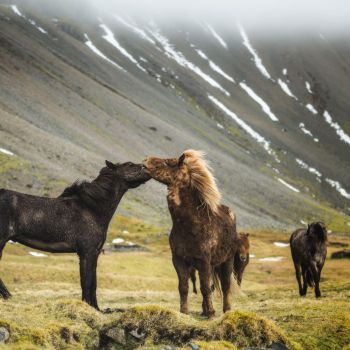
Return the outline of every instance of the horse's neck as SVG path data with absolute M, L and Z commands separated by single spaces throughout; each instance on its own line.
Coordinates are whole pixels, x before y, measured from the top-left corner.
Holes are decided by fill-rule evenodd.
M 169 209 L 172 216 L 174 223 L 180 219 L 183 223 L 183 221 L 193 221 L 197 217 L 201 215 L 205 209 L 205 206 L 200 202 L 198 194 L 194 190 L 189 187 L 170 186 L 168 189 L 168 193 L 167 197 Z
M 100 213 L 101 217 L 105 222 L 109 223 L 113 216 L 124 194 L 126 193 L 127 189 L 121 183 L 117 182 L 113 183 L 111 181 L 110 185 L 110 189 L 107 191 L 108 195 L 105 199 L 103 206 L 99 208 L 102 212 Z M 97 186 L 103 186 L 103 184 L 100 184 L 99 181 L 102 181 L 98 178 L 94 180 Z

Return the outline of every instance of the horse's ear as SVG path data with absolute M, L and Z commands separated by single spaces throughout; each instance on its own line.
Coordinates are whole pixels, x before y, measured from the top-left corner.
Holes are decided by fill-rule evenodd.
M 115 170 L 117 168 L 116 165 L 111 162 L 107 160 L 105 160 L 105 163 L 108 168 Z
M 185 159 L 185 154 L 182 154 L 179 159 L 178 161 L 178 165 L 182 165 Z

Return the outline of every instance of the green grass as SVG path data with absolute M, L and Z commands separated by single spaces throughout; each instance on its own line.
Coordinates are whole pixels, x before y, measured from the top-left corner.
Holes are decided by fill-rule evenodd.
M 172 265 L 167 239 L 163 228 L 152 226 L 141 221 L 118 215 L 110 227 L 108 241 L 117 236 L 142 244 L 147 239 L 149 252 L 119 253 L 106 253 L 100 257 L 98 269 L 98 296 L 101 308 L 119 308 L 127 311 L 108 314 L 98 313 L 80 301 L 78 258 L 74 255 L 64 254 L 51 254 L 46 258 L 35 258 L 27 254 L 31 249 L 18 245 L 8 244 L 5 249 L 3 259 L 0 263 L 0 275 L 14 296 L 8 301 L 0 301 L 0 324 L 9 328 L 11 333 L 10 343 L 0 349 L 27 349 L 29 344 L 33 344 L 33 348 L 58 349 L 91 349 L 96 347 L 101 330 L 114 325 L 130 328 L 141 328 L 147 332 L 146 343 L 137 345 L 139 349 L 160 349 L 166 345 L 176 345 L 182 349 L 189 349 L 189 341 L 202 345 L 202 349 L 233 349 L 255 344 L 266 345 L 278 336 L 297 350 L 298 344 L 305 350 L 328 349 L 339 350 L 350 343 L 350 260 L 335 260 L 327 259 L 322 277 L 321 289 L 323 296 L 320 300 L 316 300 L 311 290 L 305 298 L 299 298 L 289 248 L 280 248 L 273 245 L 273 241 L 288 241 L 289 235 L 281 232 L 251 230 L 251 253 L 257 257 L 252 258 L 245 274 L 241 291 L 233 296 L 233 312 L 222 316 L 220 296 L 214 294 L 214 303 L 217 313 L 213 320 L 207 321 L 201 317 L 201 296 L 190 293 L 189 299 L 190 313 L 187 317 L 178 313 L 179 303 L 176 274 Z M 284 256 L 281 262 L 262 262 L 257 259 L 269 256 Z M 337 241 L 350 244 L 349 237 L 330 236 L 330 241 Z M 338 248 L 329 246 L 329 255 Z

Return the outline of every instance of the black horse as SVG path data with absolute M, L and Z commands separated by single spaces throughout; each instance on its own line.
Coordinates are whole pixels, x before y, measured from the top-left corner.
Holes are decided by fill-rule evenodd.
M 149 175 L 145 171 L 143 165 L 130 163 L 116 164 L 106 161 L 107 167 L 102 168 L 97 178 L 91 182 L 75 183 L 69 187 L 57 198 L 47 198 L 28 195 L 0 188 L 0 258 L 7 242 L 11 240 L 39 250 L 55 253 L 77 253 L 80 260 L 80 277 L 82 292 L 82 299 L 98 310 L 96 294 L 96 270 L 98 258 L 106 239 L 107 231 L 110 222 L 121 199 L 128 189 L 137 187 L 150 179 Z M 0 296 L 6 299 L 11 295 L 0 278 Z
M 300 296 L 306 296 L 308 286 L 315 286 L 315 296 L 320 298 L 321 294 L 319 287 L 321 272 L 324 265 L 327 253 L 327 231 L 325 225 L 321 222 L 316 222 L 309 224 L 307 229 L 298 229 L 291 234 L 290 243 L 291 252 L 296 272 L 296 278 L 298 283 Z M 303 279 L 303 286 L 301 282 L 301 275 Z

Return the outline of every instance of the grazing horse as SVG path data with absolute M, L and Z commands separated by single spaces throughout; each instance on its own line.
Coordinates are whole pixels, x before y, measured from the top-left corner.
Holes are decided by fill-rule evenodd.
M 308 286 L 315 286 L 315 295 L 317 298 L 321 296 L 320 288 L 319 287 L 321 272 L 324 265 L 327 253 L 327 231 L 325 225 L 321 222 L 316 222 L 309 224 L 307 229 L 300 228 L 293 232 L 290 239 L 291 252 L 296 272 L 296 278 L 298 283 L 300 296 L 306 296 Z M 301 275 L 303 279 L 303 286 L 301 282 Z
M 77 253 L 80 259 L 80 277 L 82 292 L 82 299 L 94 308 L 98 309 L 96 294 L 96 270 L 98 257 L 105 242 L 109 224 L 122 197 L 128 189 L 137 187 L 151 178 L 145 171 L 143 165 L 130 163 L 116 164 L 106 161 L 106 167 L 102 168 L 97 178 L 91 182 L 75 183 L 69 187 L 57 198 L 48 198 L 33 196 L 9 190 L 0 189 L 0 257 L 7 241 L 11 240 L 39 250 L 56 253 Z M 7 299 L 11 295 L 0 278 L 0 296 Z
M 172 260 L 178 276 L 180 300 L 180 312 L 188 314 L 188 284 L 192 267 L 199 271 L 200 287 L 203 298 L 202 308 L 204 316 L 210 317 L 215 314 L 211 297 L 211 282 L 220 279 L 223 296 L 223 308 L 224 312 L 231 309 L 230 298 L 231 277 L 233 269 L 232 261 L 237 249 L 238 236 L 236 232 L 235 217 L 229 208 L 220 204 L 221 195 L 217 188 L 215 180 L 205 160 L 202 152 L 187 149 L 179 158 L 163 158 L 149 157 L 145 159 L 144 164 L 152 178 L 164 184 L 168 187 L 167 201 L 173 224 L 169 240 L 172 253 Z
M 250 246 L 249 239 L 249 233 L 238 233 L 238 249 L 234 257 L 233 262 L 233 272 L 236 278 L 237 282 L 239 286 L 241 285 L 243 273 L 245 269 L 249 262 L 249 250 Z M 192 282 L 193 288 L 193 293 L 197 294 L 196 279 L 196 269 L 192 266 L 190 269 L 190 277 Z M 216 288 L 212 285 L 212 291 Z

